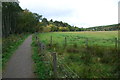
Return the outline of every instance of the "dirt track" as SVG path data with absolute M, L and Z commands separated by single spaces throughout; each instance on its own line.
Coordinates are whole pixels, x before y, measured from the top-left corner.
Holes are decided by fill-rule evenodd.
M 8 63 L 7 64 L 7 68 L 6 66 L 5 70 L 3 74 L 3 78 L 35 78 L 35 76 L 33 72 L 34 71 L 33 68 L 32 52 L 31 44 L 32 42 L 32 35 L 31 35 L 22 43 L 21 47 L 20 45 L 19 47 L 12 56 Z

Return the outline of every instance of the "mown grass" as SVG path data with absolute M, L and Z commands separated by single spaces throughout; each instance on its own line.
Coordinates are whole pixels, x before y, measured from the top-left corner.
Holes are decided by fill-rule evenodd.
M 74 72 L 78 74 L 80 78 L 114 78 L 120 73 L 116 73 L 116 71 L 115 71 L 118 66 L 116 65 L 117 63 L 117 53 L 115 47 L 115 37 L 117 37 L 117 31 L 106 31 L 108 32 L 102 31 L 104 32 L 62 32 L 44 33 L 40 33 L 39 36 L 40 40 L 47 45 L 47 51 L 50 51 L 57 52 L 58 58 L 63 60 L 63 62 L 69 66 Z M 67 39 L 67 45 L 65 48 L 65 36 Z M 86 38 L 88 38 L 88 47 L 86 47 Z M 52 48 L 50 45 L 51 39 L 51 35 L 52 37 Z
M 2 66 L 4 70 L 4 68 L 6 63 L 10 58 L 14 52 L 18 47 L 25 39 L 25 37 L 26 39 L 29 34 L 27 33 L 25 34 L 12 34 L 8 37 L 6 38 L 2 38 Z

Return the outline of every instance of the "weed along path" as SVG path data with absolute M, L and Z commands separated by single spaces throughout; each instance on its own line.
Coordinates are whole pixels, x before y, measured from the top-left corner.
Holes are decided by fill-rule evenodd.
M 32 35 L 31 35 L 22 43 L 21 47 L 20 45 L 19 47 L 12 56 L 8 63 L 7 64 L 5 70 L 3 74 L 3 78 L 34 78 L 35 76 L 33 72 L 34 71 L 33 68 L 33 63 L 34 63 L 32 59 L 32 49 L 31 45 L 32 41 Z

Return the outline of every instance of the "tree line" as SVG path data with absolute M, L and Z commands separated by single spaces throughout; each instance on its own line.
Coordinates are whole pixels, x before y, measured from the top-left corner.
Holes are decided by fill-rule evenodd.
M 23 10 L 19 5 L 18 3 L 14 2 L 3 2 L 2 5 L 3 5 L 2 8 L 2 36 L 5 37 L 9 36 L 11 34 L 16 34 L 16 33 L 18 34 L 28 32 L 32 33 L 37 32 L 47 32 L 62 31 L 82 31 L 83 29 L 84 28 L 79 28 L 75 26 L 72 26 L 67 23 L 60 21 L 53 21 L 52 19 L 48 21 L 47 18 L 43 18 L 42 15 L 38 15 L 40 14 L 30 12 L 28 9 Z
M 35 13 L 30 12 L 28 9 L 23 10 L 19 5 L 18 3 L 14 2 L 3 2 L 2 5 L 3 5 L 2 8 L 2 36 L 5 37 L 9 36 L 11 34 L 17 34 L 29 32 L 29 33 L 40 32 L 52 32 L 63 31 L 61 32 L 66 31 L 106 31 L 117 30 L 118 28 L 118 24 L 113 25 L 101 26 L 94 27 L 88 28 L 81 28 L 74 26 L 72 26 L 65 22 L 59 21 L 55 21 L 57 20 L 53 21 L 51 18 L 51 20 L 47 20 L 47 18 L 44 18 L 42 15 Z
M 114 31 L 119 29 L 119 26 L 120 24 L 115 24 L 111 25 L 99 26 L 94 27 L 86 28 L 87 31 Z
M 79 28 L 75 26 L 72 26 L 67 23 L 60 21 L 55 21 L 57 20 L 53 21 L 52 19 L 48 21 L 47 18 L 42 18 L 41 23 L 40 21 L 37 27 L 38 28 L 37 31 L 46 32 L 52 32 L 63 31 L 61 32 L 68 31 L 83 31 L 84 29 L 83 28 Z
M 5 37 L 10 36 L 8 35 L 13 34 L 27 32 L 34 32 L 35 30 L 35 26 L 38 24 L 39 20 L 40 18 L 41 20 L 41 15 L 37 14 L 38 13 L 33 13 L 26 9 L 24 10 L 20 7 L 18 3 L 14 2 L 3 2 L 2 5 L 3 5 L 2 8 L 2 36 Z

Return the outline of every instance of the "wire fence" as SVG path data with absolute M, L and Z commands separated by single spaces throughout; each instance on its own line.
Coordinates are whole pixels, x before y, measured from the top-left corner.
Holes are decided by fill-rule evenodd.
M 47 48 L 45 44 L 41 42 L 39 38 L 37 36 L 37 34 L 35 38 L 36 38 L 36 43 L 37 41 L 40 50 L 40 54 L 44 54 L 45 57 L 43 57 L 47 59 L 47 63 L 51 69 L 52 70 L 52 74 L 54 77 L 61 78 L 80 78 L 80 76 L 71 69 L 66 63 L 62 61 L 62 58 L 60 58 L 55 54 L 53 55 L 53 53 L 57 53 L 58 52 L 51 52 L 47 51 Z M 116 38 L 114 39 L 103 39 L 103 41 L 106 40 L 104 41 L 109 41 L 114 42 L 115 47 L 117 50 L 118 46 L 118 39 Z M 84 38 L 85 43 L 86 47 L 88 47 L 89 41 L 92 39 Z M 53 43 L 53 38 L 51 35 L 50 40 L 51 38 L 50 45 L 51 47 Z M 67 46 L 68 40 L 65 36 L 65 42 L 64 40 L 65 44 L 64 42 L 65 46 Z M 54 56 L 56 56 L 56 59 L 53 57 Z
M 44 54 L 44 58 L 48 59 L 45 61 L 43 61 L 47 64 L 49 64 L 49 66 L 53 71 L 52 72 L 54 73 L 52 73 L 54 77 L 57 76 L 57 78 L 79 78 L 79 77 L 75 72 L 71 70 L 69 66 L 62 62 L 62 60 L 58 58 L 56 54 L 55 53 L 56 59 L 56 60 L 54 63 L 54 59 L 53 54 L 55 52 L 48 52 L 46 49 L 46 45 L 41 42 L 37 36 L 37 34 L 35 38 L 36 38 L 36 41 L 39 47 L 40 53 L 38 54 Z M 55 66 L 54 68 L 54 66 L 55 62 L 57 62 L 56 71 L 55 73 L 54 71 Z
M 72 37 L 74 36 L 63 35 L 62 37 L 56 36 L 58 37 L 51 36 L 48 38 L 43 40 L 43 42 L 47 43 L 50 42 L 50 45 L 59 44 L 60 45 L 64 45 L 64 47 L 68 46 L 69 45 L 75 45 L 73 44 L 81 45 L 85 45 L 86 47 L 86 45 L 90 46 L 94 45 L 103 46 L 108 47 L 106 46 L 118 48 L 118 44 L 119 42 L 118 37 L 110 38 L 99 38 L 85 37 L 76 36 Z M 58 38 L 60 41 L 55 40 Z

